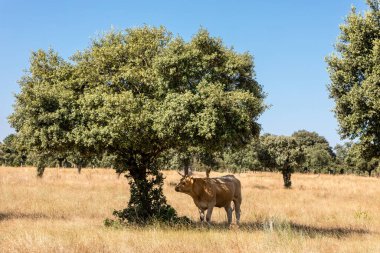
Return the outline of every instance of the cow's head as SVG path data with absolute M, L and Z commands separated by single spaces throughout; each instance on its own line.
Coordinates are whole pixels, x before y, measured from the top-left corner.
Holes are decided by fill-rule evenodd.
M 175 191 L 179 192 L 188 193 L 192 190 L 193 181 L 193 177 L 191 176 L 186 175 L 184 176 L 183 176 L 178 184 L 176 185 L 175 190 Z

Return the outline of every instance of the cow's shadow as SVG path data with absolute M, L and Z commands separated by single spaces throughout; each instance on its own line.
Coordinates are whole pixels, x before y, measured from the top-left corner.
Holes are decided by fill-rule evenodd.
M 374 233 L 367 229 L 356 228 L 348 227 L 321 227 L 301 224 L 294 222 L 275 222 L 261 221 L 259 220 L 254 222 L 243 222 L 238 226 L 233 224 L 230 228 L 226 223 L 213 223 L 209 226 L 205 226 L 198 221 L 196 226 L 209 229 L 226 230 L 236 230 L 252 232 L 256 231 L 275 232 L 281 232 L 281 231 L 290 233 L 301 234 L 313 238 L 318 236 L 322 236 L 333 237 L 341 238 L 354 235 L 364 235 Z

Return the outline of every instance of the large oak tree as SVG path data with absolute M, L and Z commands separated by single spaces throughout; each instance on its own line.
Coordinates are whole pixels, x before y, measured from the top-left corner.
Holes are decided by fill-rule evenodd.
M 52 50 L 45 51 L 39 50 L 32 54 L 29 71 L 20 81 L 21 91 L 17 96 L 15 111 L 9 120 L 16 130 L 18 138 L 24 147 L 37 158 L 39 168 L 43 168 L 45 157 L 60 154 L 87 158 L 101 155 L 105 152 L 115 157 L 113 167 L 119 172 L 125 172 L 130 179 L 131 195 L 128 208 L 117 213 L 120 218 L 135 222 L 146 222 L 152 219 L 170 219 L 175 216 L 175 211 L 167 204 L 162 192 L 163 177 L 159 170 L 157 161 L 164 152 L 170 149 L 187 150 L 191 147 L 200 150 L 205 150 L 210 154 L 245 144 L 259 134 L 260 126 L 256 121 L 265 108 L 262 89 L 255 79 L 253 57 L 248 53 L 239 53 L 223 45 L 221 39 L 211 37 L 207 31 L 202 28 L 188 43 L 179 37 L 175 37 L 163 27 L 155 28 L 146 26 L 128 30 L 122 32 L 112 31 L 94 40 L 88 48 L 75 54 L 68 62 Z

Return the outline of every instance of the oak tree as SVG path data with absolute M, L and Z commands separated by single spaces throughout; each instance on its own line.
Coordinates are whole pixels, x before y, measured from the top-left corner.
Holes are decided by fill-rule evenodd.
M 290 188 L 292 184 L 291 179 L 291 175 L 295 169 L 301 168 L 305 161 L 305 154 L 295 137 L 285 136 L 279 136 L 266 134 L 261 137 L 261 145 L 262 149 L 260 157 L 263 165 L 269 168 L 275 168 L 282 172 L 283 178 L 285 188 Z
M 174 209 L 168 205 L 162 191 L 163 176 L 158 167 L 159 158 L 166 151 L 172 149 L 187 150 L 191 147 L 213 153 L 220 151 L 227 147 L 235 147 L 246 144 L 254 136 L 258 136 L 260 128 L 257 120 L 265 108 L 262 89 L 255 78 L 253 58 L 249 53 L 239 53 L 223 44 L 221 39 L 212 37 L 203 28 L 186 43 L 180 36 L 175 37 L 163 27 L 151 27 L 145 26 L 124 31 L 111 31 L 94 40 L 88 48 L 75 54 L 67 61 L 60 58 L 56 52 L 39 50 L 32 55 L 29 71 L 20 81 L 21 91 L 17 96 L 15 111 L 10 119 L 17 132 L 18 137 L 32 154 L 39 157 L 37 166 L 43 167 L 44 157 L 57 153 L 79 155 L 86 159 L 93 156 L 100 156 L 106 152 L 113 157 L 113 168 L 120 173 L 125 172 L 130 181 L 131 195 L 127 209 L 115 212 L 120 219 L 132 222 L 145 223 L 154 219 L 169 220 L 176 216 Z
M 338 120 L 340 133 L 342 138 L 349 138 L 352 140 L 357 140 L 362 147 L 363 155 L 374 157 L 380 157 L 380 49 L 380 15 L 379 0 L 366 0 L 369 8 L 364 14 L 358 13 L 354 7 L 351 12 L 345 19 L 345 23 L 340 26 L 340 34 L 337 42 L 335 46 L 336 52 L 326 58 L 331 81 L 329 85 L 330 97 L 334 99 L 335 103 L 335 115 Z

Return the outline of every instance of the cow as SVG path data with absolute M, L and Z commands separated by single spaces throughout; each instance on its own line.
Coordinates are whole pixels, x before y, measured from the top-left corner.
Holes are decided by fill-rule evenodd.
M 206 222 L 210 224 L 212 212 L 214 207 L 218 207 L 220 208 L 224 207 L 227 213 L 228 225 L 231 225 L 232 219 L 232 214 L 233 210 L 231 206 L 231 202 L 234 202 L 234 206 L 237 226 L 239 225 L 241 209 L 240 208 L 242 200 L 241 191 L 241 184 L 239 180 L 232 175 L 228 175 L 215 178 L 194 178 L 191 176 L 185 175 L 175 187 L 175 191 L 184 193 L 189 195 L 192 197 L 195 204 L 198 208 L 201 222 L 204 222 L 204 213 L 207 209 Z

